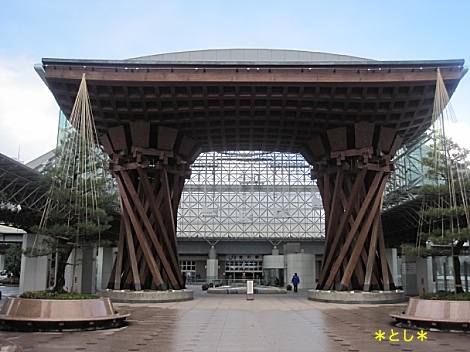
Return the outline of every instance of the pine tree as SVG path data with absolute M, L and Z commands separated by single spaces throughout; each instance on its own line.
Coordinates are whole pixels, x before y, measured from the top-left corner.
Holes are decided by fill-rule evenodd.
M 425 177 L 430 181 L 420 188 L 418 193 L 423 199 L 423 205 L 420 213 L 421 221 L 417 247 L 411 250 L 415 254 L 422 256 L 434 255 L 451 256 L 453 261 L 455 293 L 463 293 L 460 272 L 460 263 L 459 256 L 465 243 L 470 238 L 468 189 L 470 191 L 469 173 L 470 171 L 468 157 L 470 150 L 461 147 L 449 138 L 441 137 L 431 147 L 431 151 L 421 160 L 428 170 Z M 428 241 L 434 245 L 430 249 L 425 246 Z
M 27 249 L 26 254 L 35 256 L 40 255 L 57 254 L 56 271 L 54 291 L 59 292 L 63 290 L 65 283 L 65 270 L 67 265 L 77 265 L 74 261 L 66 262 L 74 249 L 89 247 L 102 242 L 101 235 L 110 227 L 110 223 L 117 208 L 117 196 L 110 185 L 111 179 L 105 174 L 106 164 L 106 159 L 99 150 L 91 150 L 84 137 L 72 129 L 67 131 L 62 142 L 56 163 L 45 170 L 43 182 L 47 183 L 49 190 L 47 205 L 40 224 L 32 229 L 39 234 L 44 235 L 44 239 L 40 247 Z M 93 154 L 97 157 L 84 157 Z M 64 145 L 67 150 L 64 156 Z

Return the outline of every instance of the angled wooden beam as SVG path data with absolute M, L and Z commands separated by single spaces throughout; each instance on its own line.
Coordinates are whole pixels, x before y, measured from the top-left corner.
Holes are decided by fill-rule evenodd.
M 134 207 L 133 209 L 137 211 L 146 231 L 150 238 L 158 254 L 159 259 L 164 267 L 167 274 L 172 285 L 177 289 L 179 289 L 179 283 L 174 272 L 171 270 L 171 266 L 167 259 L 160 242 L 159 242 L 152 226 L 138 197 L 134 186 L 129 176 L 126 171 L 120 172 L 120 173 L 130 197 L 132 199 Z
M 168 222 L 170 226 L 169 230 L 170 234 L 174 236 L 176 234 L 175 219 L 175 214 L 173 214 L 172 206 L 170 189 L 170 185 L 167 171 L 163 170 L 161 173 L 161 180 L 162 186 L 160 191 L 162 192 L 163 196 L 163 210 L 165 214 L 169 217 Z
M 148 265 L 153 277 L 153 280 L 156 285 L 159 286 L 163 284 L 163 280 L 159 271 L 151 249 L 146 239 L 138 220 L 132 211 L 133 208 L 129 199 L 127 195 L 127 191 L 121 193 L 121 198 L 123 202 L 124 207 L 128 211 L 130 220 L 132 224 L 139 243 L 142 249 Z M 115 178 L 117 182 L 121 189 L 125 190 L 123 181 L 121 179 L 122 176 L 127 174 L 125 172 L 117 174 L 120 176 Z
M 364 280 L 364 284 L 363 291 L 369 292 L 371 288 L 371 282 L 373 270 L 375 263 L 377 247 L 379 228 L 378 230 L 379 223 L 380 213 L 381 212 L 377 211 L 375 216 L 374 223 L 373 223 L 371 236 L 368 255 L 366 267 L 366 274 Z
M 345 241 L 345 243 L 340 252 L 333 267 L 332 268 L 329 276 L 324 285 L 325 288 L 329 288 L 333 282 L 334 277 L 336 274 L 343 260 L 346 255 L 348 249 L 359 227 L 362 223 L 364 216 L 368 210 L 369 205 L 371 202 L 383 175 L 383 171 L 376 174 L 362 205 L 357 217 Z M 354 199 L 351 200 L 354 201 Z
M 124 225 L 126 233 L 126 242 L 128 249 L 128 254 L 129 261 L 131 268 L 134 286 L 136 291 L 140 291 L 142 289 L 141 284 L 137 263 L 136 253 L 134 244 L 134 240 L 132 234 L 132 229 L 130 223 L 129 217 L 126 213 L 122 214 L 124 221 Z
M 367 217 L 362 226 L 362 228 L 357 238 L 357 242 L 351 254 L 349 262 L 340 284 L 338 290 L 342 290 L 348 286 L 352 273 L 359 257 L 360 252 L 363 248 L 364 243 L 368 235 L 373 221 L 376 217 L 377 213 L 381 214 L 379 206 L 381 203 L 382 195 L 385 188 L 387 177 L 382 178 L 380 187 L 378 189 L 374 187 L 374 194 L 371 195 L 376 197 L 375 198 L 371 209 Z M 384 173 L 380 173 L 382 177 Z
M 326 259 L 326 261 L 324 257 L 324 264 L 322 268 L 322 272 L 320 276 L 319 283 L 320 287 L 322 288 L 326 286 L 326 282 L 325 280 L 327 273 L 334 277 L 329 271 L 331 265 L 333 260 L 336 256 L 336 253 L 331 249 L 335 249 L 347 223 L 356 203 L 355 199 L 360 190 L 363 185 L 363 182 L 367 172 L 367 169 L 362 169 L 357 176 L 349 198 L 347 206 L 341 216 L 339 224 L 333 237 L 333 241 Z M 360 222 L 355 221 L 353 226 L 355 232 L 359 226 Z M 338 184 L 334 186 L 337 188 L 341 188 L 342 185 Z M 337 194 L 339 203 L 340 199 L 339 195 L 340 191 L 338 190 Z M 332 236 L 331 232 L 327 235 Z M 340 259 L 342 262 L 343 258 Z M 335 269 L 338 270 L 339 267 Z
M 114 281 L 113 288 L 116 290 L 120 289 L 121 283 L 121 278 L 123 258 L 124 252 L 125 238 L 126 238 L 125 234 L 125 230 L 123 224 L 123 219 L 121 216 L 121 221 L 120 234 L 118 244 L 118 251 L 115 262 L 114 267 Z M 121 202 L 121 210 L 124 214 L 125 210 L 125 208 L 124 210 Z
M 335 181 L 331 186 L 331 182 L 326 182 L 328 186 L 333 188 L 333 191 L 330 189 L 325 190 L 325 193 L 331 197 L 331 205 L 329 209 L 329 213 L 328 222 L 326 226 L 329 235 L 325 241 L 324 258 L 321 273 L 320 272 L 319 285 L 323 282 L 325 275 L 328 270 L 330 262 L 335 255 L 336 250 L 336 246 L 338 242 L 340 233 L 338 230 L 336 219 L 339 215 L 340 211 L 339 203 L 340 204 L 339 194 L 340 190 L 340 185 L 342 185 L 344 177 L 344 172 L 341 170 L 339 170 L 335 177 Z M 330 176 L 328 174 L 323 177 L 329 181 Z M 334 237 L 330 235 L 334 233 Z M 327 255 L 326 260 L 325 259 L 325 254 Z
M 391 288 L 390 277 L 391 275 L 388 265 L 384 240 L 383 232 L 382 228 L 380 228 L 379 239 L 378 237 L 379 243 L 379 250 L 381 262 L 382 276 L 383 280 L 383 284 L 384 290 L 390 290 Z M 381 223 L 381 219 L 379 219 L 380 224 Z
M 173 272 L 179 271 L 179 263 L 178 259 L 176 255 L 177 249 L 173 242 L 171 240 L 166 227 L 164 223 L 163 218 L 161 212 L 159 208 L 157 208 L 157 203 L 149 181 L 147 176 L 141 168 L 137 168 L 137 171 L 140 177 L 140 183 L 143 187 L 144 191 L 147 195 L 148 205 L 150 209 L 152 215 L 156 221 L 156 225 L 157 229 L 161 232 L 163 240 L 168 250 L 169 257 Z M 177 283 L 181 286 L 181 281 Z M 162 196 L 165 196 L 164 192 Z

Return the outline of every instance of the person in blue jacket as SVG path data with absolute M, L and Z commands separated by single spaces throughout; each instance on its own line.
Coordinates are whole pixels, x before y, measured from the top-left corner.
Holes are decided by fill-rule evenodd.
M 292 278 L 291 282 L 294 288 L 294 292 L 297 292 L 297 288 L 299 283 L 300 283 L 300 279 L 298 275 L 297 274 L 296 272 Z

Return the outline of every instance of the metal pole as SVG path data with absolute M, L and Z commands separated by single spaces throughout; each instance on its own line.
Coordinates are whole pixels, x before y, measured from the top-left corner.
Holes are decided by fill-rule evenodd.
M 447 284 L 447 264 L 445 261 L 443 264 L 444 283 L 444 288 L 446 292 L 448 291 Z
M 434 257 L 432 257 L 432 274 L 433 278 L 434 292 L 437 292 L 438 290 L 438 280 L 437 265 L 436 258 Z
M 464 268 L 465 284 L 465 288 L 466 292 L 469 292 L 468 285 L 468 264 L 465 260 L 464 264 Z

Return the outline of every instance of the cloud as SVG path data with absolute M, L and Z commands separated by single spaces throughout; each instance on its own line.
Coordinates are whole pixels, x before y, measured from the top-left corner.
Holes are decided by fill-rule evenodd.
M 27 162 L 49 151 L 55 147 L 56 143 L 58 124 L 59 109 L 52 95 L 35 71 L 34 67 L 35 60 L 25 56 L 14 57 L 5 55 L 4 51 L 0 53 L 0 153 L 15 158 L 19 157 L 21 161 Z
M 469 140 L 470 132 L 470 124 L 466 122 L 457 122 L 453 123 L 449 122 L 445 122 L 444 127 L 446 136 L 449 137 L 460 146 L 465 148 L 470 149 L 470 138 Z

